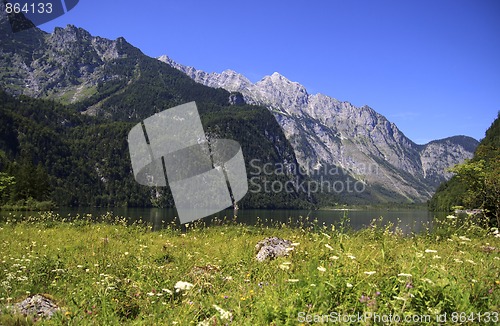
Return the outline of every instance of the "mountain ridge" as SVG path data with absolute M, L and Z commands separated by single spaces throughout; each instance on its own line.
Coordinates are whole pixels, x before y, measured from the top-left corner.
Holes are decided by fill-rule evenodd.
M 179 64 L 165 55 L 157 59 L 183 72 L 194 80 L 208 86 L 241 93 L 246 102 L 267 106 L 283 129 L 294 150 L 300 164 L 313 168 L 324 164 L 336 166 L 349 171 L 369 184 L 386 188 L 395 188 L 398 199 L 407 200 L 426 201 L 431 197 L 437 186 L 452 175 L 445 171 L 449 167 L 471 157 L 478 141 L 468 136 L 453 136 L 419 145 L 408 138 L 398 129 L 396 125 L 367 105 L 356 107 L 346 101 L 341 101 L 320 93 L 310 95 L 304 86 L 287 78 L 276 72 L 254 83 L 244 76 L 230 69 L 225 70 L 221 73 L 209 73 Z M 359 175 L 356 171 L 365 170 L 373 164 L 379 168 L 377 175 Z

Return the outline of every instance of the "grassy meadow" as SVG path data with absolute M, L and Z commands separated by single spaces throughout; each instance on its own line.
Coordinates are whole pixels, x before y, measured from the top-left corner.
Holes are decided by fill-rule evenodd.
M 494 324 L 500 317 L 500 239 L 493 230 L 479 226 L 480 222 L 462 221 L 451 216 L 435 225 L 432 231 L 417 235 L 403 235 L 393 226 L 382 226 L 381 221 L 374 221 L 371 227 L 357 232 L 346 228 L 304 224 L 292 227 L 288 224 L 280 224 L 273 227 L 240 225 L 233 221 L 216 221 L 209 227 L 196 222 L 182 231 L 174 225 L 167 225 L 163 230 L 152 232 L 150 227 L 140 224 L 128 225 L 124 219 L 107 214 L 97 222 L 90 216 L 81 216 L 68 220 L 52 213 L 45 213 L 37 218 L 17 219 L 14 214 L 0 225 L 0 325 L 156 325 L 295 325 L 325 322 L 341 324 L 478 324 Z M 7 307 L 37 292 L 54 300 L 63 310 L 48 320 L 39 320 L 13 315 Z M 255 260 L 255 244 L 271 235 L 293 241 L 293 249 L 288 256 L 260 263 Z

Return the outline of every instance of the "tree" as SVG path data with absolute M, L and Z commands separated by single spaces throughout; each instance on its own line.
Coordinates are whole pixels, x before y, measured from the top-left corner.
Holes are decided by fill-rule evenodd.
M 461 180 L 464 187 L 461 197 L 463 204 L 468 208 L 480 208 L 486 210 L 487 214 L 495 218 L 497 225 L 500 226 L 500 157 L 498 154 L 487 161 L 481 159 L 476 161 L 470 160 L 455 166 L 450 171 L 455 173 L 457 178 Z
M 463 163 L 457 165 L 450 169 L 450 172 L 456 173 L 457 178 L 461 180 L 463 185 L 466 187 L 461 195 L 464 206 L 472 208 L 476 208 L 481 207 L 485 197 L 486 197 L 486 191 L 485 182 L 486 178 L 485 165 L 485 160 L 473 161 L 468 160 Z
M 495 217 L 498 227 L 500 227 L 500 155 L 497 155 L 496 161 L 494 160 L 495 164 L 488 169 L 486 173 L 485 184 L 486 191 L 485 206 L 491 213 Z
M 16 183 L 15 180 L 14 176 L 11 176 L 4 172 L 0 172 L 0 203 L 3 203 L 3 199 L 7 194 L 10 186 L 14 185 Z

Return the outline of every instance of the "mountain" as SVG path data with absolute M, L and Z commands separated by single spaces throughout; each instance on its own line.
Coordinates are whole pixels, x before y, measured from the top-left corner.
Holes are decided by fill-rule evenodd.
M 52 34 L 33 28 L 16 33 L 12 32 L 2 4 L 0 4 L 0 84 L 1 94 L 0 119 L 2 139 L 0 143 L 0 171 L 17 177 L 17 182 L 29 188 L 29 172 L 38 168 L 44 180 L 44 194 L 39 196 L 35 189 L 28 194 L 19 189 L 2 199 L 17 201 L 37 196 L 39 200 L 51 199 L 60 205 L 131 206 L 173 206 L 173 201 L 168 189 L 153 189 L 137 185 L 133 180 L 127 143 L 127 133 L 135 124 L 156 113 L 177 105 L 196 100 L 204 128 L 209 138 L 229 138 L 240 142 L 252 186 L 256 187 L 266 182 L 281 184 L 292 181 L 302 182 L 306 177 L 288 172 L 259 176 L 252 175 L 253 170 L 262 168 L 264 164 L 281 165 L 298 165 L 294 152 L 277 122 L 265 107 L 234 102 L 231 94 L 225 90 L 211 88 L 197 83 L 178 70 L 145 55 L 122 38 L 110 40 L 90 35 L 86 30 L 69 25 L 65 28 L 56 28 Z M 296 189 L 280 192 L 254 190 L 247 193 L 239 207 L 286 208 L 307 208 L 315 205 L 314 196 Z M 16 19 L 22 22 L 24 17 L 17 14 Z
M 356 198 L 360 200 L 388 202 L 424 202 L 430 198 L 439 184 L 452 176 L 446 169 L 471 157 L 478 143 L 475 139 L 464 136 L 457 136 L 430 142 L 424 145 L 417 145 L 409 139 L 391 122 L 368 106 L 356 107 L 348 102 L 342 102 L 322 94 L 309 94 L 303 85 L 289 80 L 276 72 L 255 83 L 235 71 L 227 70 L 220 73 L 209 73 L 176 63 L 167 56 L 163 56 L 158 59 L 183 72 L 194 80 L 208 86 L 241 93 L 245 102 L 266 106 L 273 114 L 293 147 L 299 164 L 314 175 L 333 177 L 331 171 L 341 171 L 356 180 L 364 184 L 364 191 L 347 194 L 351 201 Z

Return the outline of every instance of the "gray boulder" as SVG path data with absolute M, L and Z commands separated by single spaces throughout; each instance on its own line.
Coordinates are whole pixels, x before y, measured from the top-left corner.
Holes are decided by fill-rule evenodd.
M 59 306 L 52 300 L 40 294 L 36 294 L 27 298 L 20 302 L 15 304 L 11 307 L 12 312 L 26 316 L 38 318 L 48 318 L 52 317 L 55 313 L 61 310 Z
M 287 256 L 290 249 L 288 248 L 292 248 L 292 242 L 288 240 L 283 239 L 276 237 L 270 237 L 258 242 L 255 247 L 257 252 L 256 259 L 260 262 L 264 261 L 267 259 L 271 260 L 277 258 L 275 257 Z

